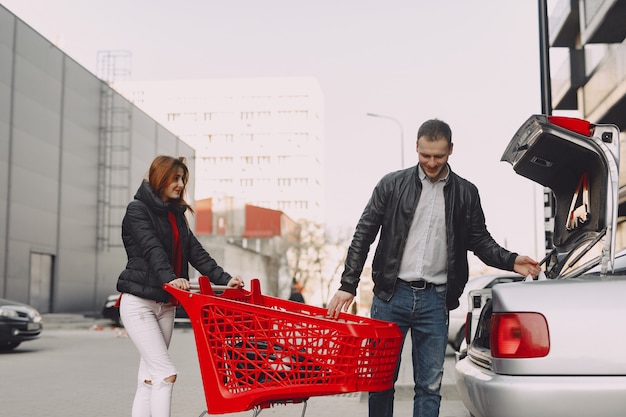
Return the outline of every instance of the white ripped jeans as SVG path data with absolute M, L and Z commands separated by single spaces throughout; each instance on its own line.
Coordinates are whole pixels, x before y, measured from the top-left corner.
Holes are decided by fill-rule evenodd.
M 168 303 L 161 303 L 124 293 L 120 302 L 120 316 L 127 333 L 139 352 L 140 356 L 140 363 L 138 373 L 138 382 L 132 409 L 132 417 L 170 417 L 173 383 L 166 382 L 165 378 L 176 375 L 177 371 L 170 357 L 168 350 L 173 330 L 176 307 Z M 145 382 L 150 380 L 150 384 Z

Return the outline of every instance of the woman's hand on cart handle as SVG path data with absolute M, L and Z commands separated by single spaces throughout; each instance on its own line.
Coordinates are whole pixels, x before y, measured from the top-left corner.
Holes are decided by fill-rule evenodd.
M 185 278 L 177 278 L 169 282 L 169 284 L 176 288 L 183 290 L 189 290 L 191 285 L 190 284 L 189 280 Z
M 335 294 L 331 300 L 328 305 L 328 311 L 327 316 L 330 318 L 338 318 L 341 311 L 347 312 L 355 296 L 346 291 L 338 290 Z
M 244 282 L 243 280 L 240 276 L 236 276 L 232 278 L 231 278 L 227 285 L 228 287 L 232 288 L 236 288 L 236 289 L 245 287 L 244 286 Z

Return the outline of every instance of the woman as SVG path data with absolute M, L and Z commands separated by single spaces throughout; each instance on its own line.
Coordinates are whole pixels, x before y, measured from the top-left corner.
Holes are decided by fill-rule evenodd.
M 167 351 L 173 331 L 176 306 L 172 302 L 171 296 L 161 287 L 166 283 L 183 290 L 190 289 L 188 267 L 189 263 L 203 275 L 208 276 L 213 283 L 238 288 L 243 286 L 243 280 L 226 273 L 204 249 L 189 229 L 185 216 L 185 210 L 194 211 L 184 199 L 185 187 L 189 178 L 189 171 L 183 157 L 158 156 L 151 164 L 148 179 L 143 181 L 133 200 L 128 206 L 122 224 L 122 237 L 128 258 L 126 269 L 120 274 L 116 289 L 121 293 L 120 316 L 127 332 L 141 356 L 138 374 L 138 383 L 132 409 L 132 417 L 170 417 L 173 385 L 178 373 Z

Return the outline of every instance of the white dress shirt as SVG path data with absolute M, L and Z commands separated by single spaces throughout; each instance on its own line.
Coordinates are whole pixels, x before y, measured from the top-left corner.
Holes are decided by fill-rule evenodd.
M 410 282 L 421 279 L 438 285 L 447 283 L 447 250 L 445 216 L 445 204 L 443 190 L 449 176 L 449 167 L 447 175 L 433 184 L 418 164 L 419 177 L 422 184 L 422 190 L 414 217 L 409 231 L 398 276 L 402 280 Z

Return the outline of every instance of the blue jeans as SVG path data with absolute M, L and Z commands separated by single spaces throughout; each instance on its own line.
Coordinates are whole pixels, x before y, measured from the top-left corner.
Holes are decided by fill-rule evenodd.
M 388 302 L 374 296 L 371 311 L 372 318 L 393 322 L 397 323 L 405 338 L 410 328 L 411 332 L 414 391 L 414 398 L 413 417 L 438 417 L 441 398 L 440 393 L 447 342 L 448 324 L 448 316 L 445 306 L 445 286 L 428 289 L 415 289 L 406 284 L 397 283 L 394 294 Z M 392 417 L 395 388 L 386 391 L 378 392 L 369 393 L 369 417 Z M 394 382 L 397 380 L 401 357 L 399 357 Z

